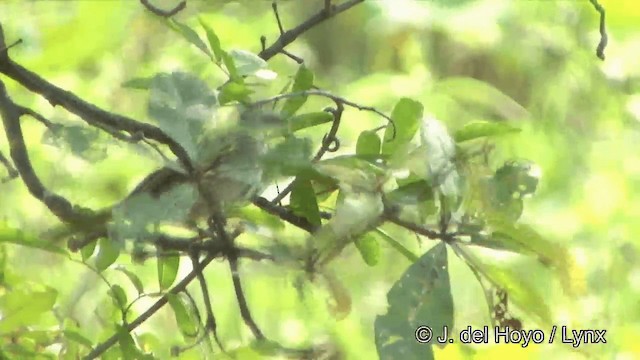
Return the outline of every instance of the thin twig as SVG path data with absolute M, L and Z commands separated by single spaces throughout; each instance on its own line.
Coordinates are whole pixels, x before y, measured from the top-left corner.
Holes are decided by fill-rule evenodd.
M 254 205 L 270 214 L 274 215 L 287 222 L 293 225 L 310 233 L 312 233 L 316 231 L 318 227 L 309 222 L 306 218 L 297 215 L 292 212 L 286 208 L 275 204 L 263 197 L 258 197 L 253 200 Z
M 9 159 L 8 160 L 0 150 L 0 163 L 2 163 L 7 170 L 8 174 L 7 176 L 1 179 L 0 178 L 0 183 L 5 183 L 19 176 L 19 175 L 18 171 L 14 168 Z
M 191 281 L 197 277 L 197 273 L 202 271 L 207 265 L 217 257 L 220 256 L 222 248 L 219 248 L 217 252 L 208 254 L 202 261 L 197 264 L 187 276 L 177 284 L 170 291 L 157 301 L 148 309 L 129 324 L 128 324 L 125 331 L 130 332 L 142 324 L 165 305 L 168 301 L 168 294 L 176 295 L 183 291 Z M 85 360 L 91 360 L 97 358 L 118 342 L 120 334 L 116 333 L 94 348 L 88 355 L 83 358 Z
M 280 33 L 280 35 L 283 35 L 285 31 L 284 30 L 279 13 L 276 0 L 275 2 L 274 0 L 272 3 L 272 9 L 276 18 L 277 23 Z
M 363 0 L 349 0 L 337 6 L 332 6 L 332 11 L 326 12 L 324 8 L 314 15 L 293 29 L 283 32 L 274 43 L 259 53 L 259 56 L 266 61 L 270 59 L 279 53 L 281 53 L 284 48 L 296 40 L 299 36 L 320 23 L 337 15 L 365 1 Z
M 218 336 L 217 331 L 217 326 L 215 317 L 211 303 L 211 301 L 207 283 L 201 270 L 196 275 L 198 279 L 200 285 L 205 306 L 205 310 L 207 315 L 207 318 L 205 327 L 206 331 L 211 331 L 213 335 L 214 339 L 222 351 L 225 352 L 225 350 Z M 198 251 L 193 251 L 190 257 L 192 261 L 193 267 L 197 267 L 198 263 Z
M 606 31 L 605 14 L 605 9 L 599 4 L 598 0 L 589 0 L 597 12 L 600 14 L 599 25 L 600 40 L 596 50 L 596 54 L 601 60 L 605 60 L 605 56 L 604 51 L 607 45 L 608 41 L 608 35 Z
M 163 10 L 153 5 L 147 0 L 140 0 L 140 3 L 148 10 L 156 15 L 167 18 L 172 16 L 176 14 L 186 8 L 186 0 L 181 1 L 177 6 L 170 10 Z
M 0 49 L 0 53 L 7 54 L 9 49 L 10 50 L 13 47 L 22 43 L 23 41 L 22 39 L 18 39 L 18 40 L 11 44 L 7 46 L 3 46 L 3 47 L 4 48 Z

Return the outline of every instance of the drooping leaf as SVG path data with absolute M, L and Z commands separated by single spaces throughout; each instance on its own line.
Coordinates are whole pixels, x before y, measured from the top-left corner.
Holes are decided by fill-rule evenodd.
M 370 266 L 374 266 L 377 265 L 380 259 L 380 255 L 381 251 L 379 242 L 375 232 L 368 232 L 356 240 L 355 243 L 356 247 L 365 263 Z
M 154 77 L 151 85 L 148 112 L 149 116 L 157 121 L 161 129 L 183 147 L 192 159 L 196 159 L 196 143 L 198 136 L 202 133 L 206 123 L 213 119 L 213 111 L 218 103 L 216 96 L 207 84 L 192 74 L 181 72 L 174 72 L 170 74 L 160 74 Z
M 63 332 L 64 338 L 75 342 L 87 348 L 91 348 L 94 344 L 90 340 L 79 332 L 79 331 L 71 329 L 65 329 Z
M 388 200 L 398 204 L 412 205 L 426 201 L 434 200 L 433 187 L 429 182 L 423 179 L 417 179 L 402 185 L 392 191 L 388 195 Z
M 108 292 L 111 297 L 113 298 L 114 302 L 114 303 L 118 308 L 122 310 L 123 309 L 127 306 L 127 298 L 126 294 L 124 290 L 120 285 L 115 284 L 113 285 L 112 285 Z
M 391 116 L 393 123 L 386 128 L 384 136 L 384 141 L 382 145 L 382 154 L 389 155 L 393 154 L 397 149 L 411 141 L 419 127 L 419 121 L 422 117 L 423 113 L 423 105 L 416 101 L 407 98 L 403 98 L 395 105 Z
M 453 326 L 453 298 L 451 292 L 446 244 L 440 242 L 409 267 L 400 280 L 397 281 L 387 295 L 389 307 L 387 314 L 378 316 L 375 321 L 375 341 L 380 359 L 434 359 L 432 344 L 436 343 L 435 338 L 442 335 L 444 326 L 451 330 Z M 431 328 L 433 337 L 429 343 L 419 343 L 415 338 L 414 333 L 419 326 L 427 326 Z
M 267 64 L 264 60 L 253 53 L 243 50 L 235 50 L 235 49 L 228 52 L 229 56 L 233 58 L 234 62 L 238 75 L 242 76 L 255 75 L 259 71 L 267 68 Z
M 0 322 L 0 333 L 8 333 L 23 326 L 27 326 L 36 325 L 41 315 L 46 312 L 52 310 L 57 298 L 57 291 L 52 288 L 47 288 L 43 290 L 35 290 L 23 288 L 14 288 L 0 296 L 0 312 L 3 316 Z
M 81 256 L 83 261 L 86 262 L 94 254 L 98 241 L 91 241 L 80 249 Z
M 507 120 L 528 118 L 529 114 L 527 110 L 510 97 L 491 85 L 485 82 L 476 79 L 463 77 L 451 77 L 441 81 L 434 87 L 434 92 L 452 97 L 460 102 L 470 105 L 477 105 L 484 109 L 493 111 L 494 113 Z
M 542 293 L 540 287 L 535 286 L 534 279 L 525 271 L 521 270 L 522 266 L 514 266 L 510 263 L 494 256 L 482 256 L 482 253 L 476 253 L 475 249 L 467 245 L 460 245 L 457 250 L 458 254 L 462 255 L 466 262 L 480 274 L 491 282 L 495 286 L 506 291 L 509 295 L 510 300 L 520 308 L 531 316 L 542 325 L 549 325 L 551 322 L 551 311 L 545 297 Z
M 33 234 L 11 227 L 5 222 L 0 221 L 0 244 L 5 243 L 9 243 L 18 245 L 42 250 L 63 255 L 68 255 L 68 252 L 64 249 L 53 244 L 49 241 L 40 238 Z
M 367 157 L 374 157 L 380 154 L 381 148 L 381 139 L 375 131 L 363 131 L 359 136 L 356 145 L 356 154 L 360 156 Z
M 417 262 L 420 258 L 384 231 L 380 229 L 374 230 L 380 235 L 382 239 L 411 262 Z
M 186 304 L 179 295 L 169 293 L 167 296 L 168 302 L 171 307 L 173 311 L 176 322 L 181 332 L 184 336 L 188 338 L 196 336 L 198 328 L 198 326 L 195 320 L 191 315 Z
M 463 142 L 485 137 L 493 137 L 520 132 L 521 130 L 505 122 L 487 121 L 475 121 L 466 124 L 454 133 L 454 138 L 457 143 Z
M 205 31 L 211 49 L 215 57 L 216 62 L 220 62 L 222 59 L 224 51 L 222 50 L 219 38 L 214 31 L 209 25 L 205 23 L 201 17 L 199 17 L 199 21 L 201 25 Z
M 126 276 L 136 289 L 139 295 L 144 293 L 144 289 L 143 284 L 139 277 L 136 274 L 122 266 L 117 266 L 116 270 L 121 272 Z
M 333 116 L 327 112 L 312 112 L 310 113 L 300 114 L 289 117 L 288 121 L 289 125 L 289 132 L 292 133 L 305 128 L 311 127 L 330 122 L 333 120 Z
M 137 347 L 133 338 L 130 333 L 125 326 L 120 325 L 116 325 L 116 329 L 118 336 L 118 341 L 119 347 L 121 351 L 123 359 L 128 360 L 136 360 L 141 358 L 144 354 Z
M 223 62 L 229 74 L 229 77 L 233 83 L 234 82 L 241 83 L 242 81 L 242 77 L 240 76 L 234 60 L 233 57 L 226 52 L 224 52 L 221 54 Z
M 158 257 L 157 262 L 157 269 L 159 286 L 161 290 L 168 289 L 174 282 L 177 276 L 178 271 L 180 262 L 180 255 L 174 254 Z
M 129 80 L 128 80 L 121 84 L 121 87 L 126 88 L 136 89 L 143 90 L 148 90 L 151 86 L 153 79 L 152 77 L 142 77 L 140 78 L 133 78 Z
M 303 64 L 299 68 L 294 78 L 294 82 L 291 91 L 293 93 L 309 90 L 313 85 L 314 77 L 313 73 Z M 294 115 L 298 109 L 303 106 L 307 99 L 307 96 L 297 96 L 286 99 L 281 112 L 284 118 L 287 118 Z
M 317 201 L 313 188 L 309 179 L 303 176 L 298 176 L 294 181 L 290 201 L 290 207 L 296 214 L 305 217 L 312 225 L 321 226 L 321 219 Z
M 200 37 L 197 32 L 187 25 L 180 22 L 174 19 L 171 19 L 166 22 L 169 26 L 172 29 L 182 36 L 187 41 L 195 46 L 204 53 L 210 58 L 213 58 L 211 52 L 205 43 Z
M 97 271 L 101 272 L 106 269 L 116 261 L 120 254 L 121 248 L 121 243 L 119 242 L 113 241 L 107 238 L 103 238 L 99 240 L 99 246 L 98 253 L 94 259 L 95 266 Z

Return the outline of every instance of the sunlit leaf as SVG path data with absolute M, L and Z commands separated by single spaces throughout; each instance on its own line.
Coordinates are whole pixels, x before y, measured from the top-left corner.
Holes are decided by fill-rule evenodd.
M 314 77 L 313 73 L 303 64 L 299 68 L 294 78 L 294 82 L 291 91 L 293 93 L 309 90 L 313 85 Z M 288 98 L 282 108 L 283 117 L 287 118 L 295 114 L 298 109 L 303 106 L 307 99 L 307 96 L 297 96 Z
M 128 360 L 134 360 L 139 359 L 143 355 L 137 347 L 133 338 L 130 333 L 125 326 L 116 325 L 119 346 L 122 353 L 123 359 Z
M 188 26 L 174 19 L 166 20 L 170 28 L 171 28 L 182 36 L 182 37 L 195 46 L 208 56 L 212 58 L 211 52 L 205 43 L 200 37 L 195 30 Z
M 299 138 L 292 136 L 288 136 L 282 141 L 271 147 L 263 157 L 263 164 L 269 177 L 284 176 L 295 176 L 304 170 L 308 170 L 310 166 L 311 152 L 311 141 L 306 138 Z
M 241 82 L 242 77 L 240 76 L 237 68 L 234 61 L 233 57 L 226 52 L 222 52 L 221 56 L 224 64 L 229 74 L 229 78 L 230 78 L 232 82 Z
M 144 293 L 144 289 L 143 284 L 139 277 L 134 273 L 122 266 L 117 266 L 116 270 L 121 272 L 126 276 L 136 289 L 139 295 Z
M 0 321 L 0 333 L 5 333 L 10 332 L 22 326 L 36 325 L 41 315 L 46 312 L 52 310 L 57 298 L 58 292 L 52 288 L 47 288 L 44 290 L 34 290 L 23 288 L 13 288 L 10 292 L 5 292 L 0 298 L 0 312 L 2 315 L 2 321 Z
M 104 271 L 106 269 L 116 261 L 120 254 L 121 248 L 120 243 L 111 240 L 106 238 L 99 239 L 99 246 L 98 253 L 94 259 L 96 269 L 100 272 Z
M 289 128 L 289 132 L 294 132 L 306 128 L 311 127 L 330 122 L 333 120 L 333 115 L 327 112 L 312 112 L 303 114 L 295 115 L 288 118 Z
M 454 133 L 454 140 L 459 143 L 485 137 L 494 137 L 502 135 L 521 132 L 521 130 L 505 122 L 487 121 L 475 121 L 466 124 Z
M 174 282 L 177 276 L 178 271 L 180 262 L 180 256 L 176 254 L 177 255 L 165 255 L 158 257 L 157 262 L 157 269 L 159 285 L 160 289 L 163 290 L 168 289 Z
M 180 296 L 173 294 L 169 293 L 167 296 L 168 302 L 171 307 L 173 311 L 176 322 L 183 336 L 188 337 L 193 337 L 197 335 L 198 326 L 194 318 L 191 316 L 187 306 L 181 298 Z
M 241 81 L 232 81 L 223 85 L 220 90 L 219 97 L 220 104 L 224 105 L 234 101 L 241 103 L 248 101 L 249 97 L 254 91 Z
M 543 325 L 547 325 L 551 323 L 551 311 L 546 300 L 546 296 L 533 284 L 533 279 L 528 277 L 526 272 L 518 269 L 518 267 L 511 264 L 496 257 L 488 256 L 481 256 L 475 253 L 474 248 L 461 244 L 458 248 L 458 253 L 461 254 L 467 263 L 495 286 L 505 290 L 509 295 L 510 300 L 523 310 L 532 316 Z
M 384 136 L 384 141 L 382 145 L 382 154 L 391 155 L 400 147 L 410 142 L 418 129 L 419 125 L 419 121 L 422 117 L 423 113 L 423 105 L 417 101 L 406 98 L 402 98 L 395 106 L 391 116 L 393 123 L 386 128 Z
M 215 57 L 216 62 L 221 62 L 222 58 L 224 52 L 221 47 L 220 41 L 218 37 L 214 31 L 209 25 L 204 22 L 202 18 L 199 18 L 199 22 L 205 31 L 211 49 Z
M 87 348 L 91 348 L 94 344 L 88 338 L 84 336 L 79 332 L 75 330 L 67 329 L 66 328 L 63 332 L 65 339 L 67 339 L 79 344 Z
M 264 60 L 253 53 L 243 50 L 235 50 L 235 49 L 228 52 L 229 56 L 233 58 L 234 62 L 237 72 L 240 76 L 255 75 L 258 71 L 267 68 L 267 64 Z
M 443 328 L 453 329 L 453 298 L 451 292 L 446 244 L 440 242 L 409 267 L 400 280 L 395 283 L 387 296 L 389 306 L 387 314 L 378 316 L 375 321 L 375 340 L 378 353 L 381 359 L 433 359 L 433 349 L 431 345 L 435 343 L 435 337 L 442 336 Z M 415 339 L 414 332 L 419 326 L 427 326 L 432 329 L 433 339 L 428 343 L 420 343 Z
M 527 110 L 510 97 L 488 83 L 473 78 L 455 77 L 443 79 L 436 85 L 434 92 L 444 95 L 448 95 L 461 102 L 473 105 L 474 104 L 486 109 L 490 110 L 504 119 L 519 119 L 528 118 L 529 114 Z
M 385 169 L 378 166 L 356 156 L 348 155 L 344 155 L 318 162 L 315 166 L 316 170 L 323 175 L 328 176 L 337 180 L 340 186 L 348 190 L 353 190 L 358 189 L 366 191 L 377 191 L 387 179 L 389 175 Z
M 151 83 L 153 79 L 154 78 L 146 77 L 143 77 L 139 78 L 133 78 L 122 83 L 120 87 L 126 88 L 143 90 L 147 90 L 151 87 Z
M 213 111 L 218 103 L 215 95 L 208 85 L 193 74 L 178 72 L 174 72 L 170 74 L 158 74 L 153 80 L 151 85 L 148 112 L 149 116 L 156 120 L 163 131 L 181 145 L 187 152 L 191 158 L 196 158 L 196 140 L 203 131 L 205 124 L 213 119 Z
M 48 241 L 41 239 L 35 235 L 27 232 L 10 227 L 7 223 L 0 221 L 0 244 L 5 243 L 9 243 L 18 245 L 42 250 L 63 255 L 68 255 L 68 252 L 63 248 L 57 246 Z
M 380 259 L 380 255 L 381 251 L 379 242 L 375 232 L 368 232 L 356 240 L 355 243 L 356 247 L 365 263 L 370 266 L 374 266 L 377 265 Z
M 356 145 L 356 154 L 362 156 L 372 156 L 379 155 L 381 150 L 381 139 L 375 131 L 363 131 L 359 136 Z

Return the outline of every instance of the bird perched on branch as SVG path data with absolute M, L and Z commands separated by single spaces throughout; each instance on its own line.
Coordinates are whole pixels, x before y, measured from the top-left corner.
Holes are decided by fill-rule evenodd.
M 166 166 L 156 170 L 147 176 L 121 201 L 115 205 L 97 212 L 93 221 L 80 229 L 83 233 L 100 234 L 104 235 L 112 230 L 107 230 L 109 222 L 117 222 L 125 219 L 129 222 L 158 222 L 166 220 L 179 222 L 186 225 L 192 225 L 212 215 L 223 215 L 233 206 L 245 202 L 261 191 L 265 183 L 264 172 L 261 160 L 267 149 L 266 138 L 271 130 L 279 130 L 284 123 L 278 115 L 254 109 L 250 109 L 242 112 L 237 123 L 224 127 L 218 127 L 203 132 L 197 142 L 195 155 L 193 160 L 194 171 L 189 174 L 175 167 Z M 185 197 L 178 199 L 169 194 L 181 187 L 193 196 L 185 201 Z M 51 235 L 55 238 L 65 237 L 69 235 L 67 230 L 65 234 Z M 181 219 L 175 218 L 175 213 L 180 213 Z M 164 195 L 172 198 L 167 200 Z

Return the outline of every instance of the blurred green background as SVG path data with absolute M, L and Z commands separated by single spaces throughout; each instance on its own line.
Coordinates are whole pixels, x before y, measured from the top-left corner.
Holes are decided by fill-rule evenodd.
M 540 276 L 540 286 L 554 312 L 557 325 L 567 324 L 579 329 L 607 329 L 607 343 L 572 349 L 569 344 L 476 346 L 474 356 L 457 343 L 437 350 L 436 357 L 444 359 L 514 357 L 640 359 L 640 221 L 640 155 L 640 3 L 632 0 L 600 0 L 607 11 L 609 42 L 604 63 L 594 55 L 598 39 L 598 15 L 588 1 L 457 0 L 409 1 L 367 1 L 310 31 L 286 49 L 302 58 L 315 73 L 317 85 L 361 104 L 374 106 L 388 114 L 399 97 L 407 96 L 423 102 L 425 109 L 454 129 L 472 120 L 508 121 L 524 131 L 497 141 L 495 163 L 514 157 L 533 159 L 544 170 L 539 193 L 527 202 L 522 221 L 535 226 L 542 234 L 569 247 L 576 264 L 571 274 L 578 293 L 571 297 L 549 277 L 525 267 L 525 276 Z M 215 87 L 224 77 L 202 54 L 142 8 L 136 0 L 26 1 L 1 1 L 0 18 L 8 43 L 20 38 L 25 42 L 10 51 L 14 60 L 56 84 L 104 108 L 142 120 L 146 120 L 146 92 L 122 88 L 123 81 L 164 71 L 182 70 L 196 72 Z M 386 293 L 410 263 L 386 247 L 380 265 L 369 269 L 352 248 L 338 271 L 352 297 L 352 312 L 342 321 L 331 317 L 327 293 L 319 289 L 300 301 L 289 272 L 271 265 L 245 262 L 242 266 L 250 307 L 267 336 L 293 347 L 331 340 L 348 359 L 376 359 L 372 324 L 376 315 L 385 313 Z M 95 139 L 99 146 L 84 158 L 43 142 L 44 128 L 30 119 L 22 122 L 33 163 L 46 185 L 82 205 L 96 208 L 114 203 L 159 163 L 136 148 L 117 145 L 102 134 Z M 110 309 L 106 286 L 82 266 L 46 252 L 6 245 L 6 273 L 24 283 L 49 285 L 59 290 L 58 312 L 75 318 L 82 326 L 84 335 L 96 342 L 111 334 L 112 328 L 101 323 L 95 309 Z M 224 47 L 259 52 L 261 34 L 271 43 L 279 35 L 269 1 L 188 1 L 188 8 L 176 18 L 196 27 L 198 15 L 215 29 Z M 219 261 L 207 269 L 220 336 L 229 349 L 249 342 L 252 336 L 240 322 L 227 266 Z M 37 233 L 56 225 L 56 220 L 17 180 L 0 185 L 0 219 L 13 227 Z M 456 327 L 480 326 L 489 322 L 480 289 L 466 268 L 451 255 Z M 182 341 L 171 313 L 163 310 L 135 332 L 146 337 L 146 345 L 162 358 L 168 357 L 169 345 Z M 79 121 L 3 76 L 11 96 L 20 104 L 32 107 L 55 122 Z M 344 150 L 354 149 L 357 132 L 383 124 L 378 117 L 349 109 L 339 134 Z M 284 28 L 291 28 L 322 8 L 321 0 L 279 1 Z M 275 94 L 298 68 L 294 62 L 280 54 L 268 64 L 280 77 L 260 85 L 259 94 Z M 132 265 L 124 255 L 118 261 L 147 280 L 149 289 L 155 287 L 155 264 Z M 432 244 L 421 245 L 412 237 L 400 232 L 403 244 L 421 254 Z M 327 129 L 311 128 L 306 134 L 318 141 Z M 124 283 L 122 273 L 106 272 L 108 279 Z M 181 355 L 185 358 L 201 358 L 198 347 Z M 155 0 L 157 7 L 170 7 L 178 1 Z M 57 324 L 53 315 L 40 320 L 45 327 Z M 142 311 L 152 300 L 139 301 L 134 309 Z M 0 141 L 0 150 L 8 155 L 7 139 Z M 323 106 L 327 103 L 313 100 L 306 107 Z M 293 238 L 302 234 L 291 230 L 284 235 Z M 188 272 L 185 260 L 180 274 Z

